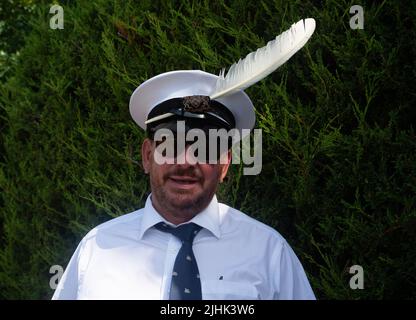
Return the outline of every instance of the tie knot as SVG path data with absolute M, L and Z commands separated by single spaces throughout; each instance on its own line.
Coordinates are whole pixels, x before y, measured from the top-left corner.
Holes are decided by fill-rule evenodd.
M 178 226 L 179 227 L 173 227 L 163 222 L 157 223 L 154 227 L 161 231 L 171 233 L 182 241 L 192 243 L 196 235 L 202 228 L 202 227 L 194 223 L 190 223 Z

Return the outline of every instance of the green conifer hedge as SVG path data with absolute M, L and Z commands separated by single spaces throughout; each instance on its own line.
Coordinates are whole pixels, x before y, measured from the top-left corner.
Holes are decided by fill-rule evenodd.
M 416 297 L 416 139 L 414 128 L 416 117 L 415 61 L 416 3 L 410 0 L 381 2 L 361 1 L 365 19 L 364 30 L 354 30 L 349 27 L 351 1 L 313 1 L 245 0 L 223 1 L 94 0 L 60 2 L 64 9 L 64 29 L 49 29 L 49 4 L 39 4 L 30 23 L 31 30 L 7 79 L 0 84 L 1 145 L 0 170 L 0 298 L 47 299 L 52 296 L 50 266 L 66 265 L 77 244 L 87 231 L 102 222 L 142 207 L 149 191 L 148 181 L 141 168 L 140 148 L 144 133 L 131 120 L 128 109 L 130 94 L 143 81 L 162 72 L 181 69 L 198 69 L 216 73 L 267 42 L 302 18 L 313 17 L 317 22 L 316 30 L 308 44 L 285 65 L 266 79 L 247 90 L 256 107 L 257 119 L 256 127 L 263 129 L 263 170 L 258 176 L 242 176 L 242 166 L 234 165 L 231 169 L 230 178 L 219 190 L 218 199 L 276 228 L 294 248 L 305 268 L 317 297 L 321 299 L 410 299 Z M 351 290 L 349 267 L 360 264 L 364 271 L 364 289 Z

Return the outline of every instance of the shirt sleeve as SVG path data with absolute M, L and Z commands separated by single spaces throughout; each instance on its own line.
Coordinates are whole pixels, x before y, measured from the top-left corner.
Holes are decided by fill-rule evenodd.
M 52 300 L 76 300 L 78 295 L 78 290 L 80 274 L 79 269 L 79 262 L 81 255 L 83 247 L 84 241 L 81 241 L 76 250 L 72 256 L 60 280 L 52 298 Z
M 315 296 L 313 292 L 301 263 L 292 249 L 286 242 L 283 242 L 280 252 L 280 261 L 277 263 L 280 267 L 280 272 L 276 273 L 275 282 L 275 286 L 276 290 L 274 295 L 275 299 L 284 300 L 316 300 Z

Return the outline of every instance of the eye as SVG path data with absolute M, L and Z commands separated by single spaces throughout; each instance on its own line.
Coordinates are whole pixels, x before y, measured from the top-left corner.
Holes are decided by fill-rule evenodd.
M 169 152 L 167 151 L 173 150 L 174 151 L 174 155 L 176 158 L 176 140 L 175 140 L 172 138 L 165 136 L 163 136 L 160 141 L 155 141 L 155 146 L 157 149 L 156 153 L 157 152 L 159 152 L 163 157 L 167 157 L 167 156 L 171 157 L 171 155 L 167 153 Z M 162 142 L 165 145 L 161 146 Z

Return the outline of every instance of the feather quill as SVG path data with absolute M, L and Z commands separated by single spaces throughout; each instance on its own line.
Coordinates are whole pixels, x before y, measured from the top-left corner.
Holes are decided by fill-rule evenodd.
M 244 59 L 239 61 L 231 66 L 226 76 L 224 78 L 224 68 L 221 72 L 217 81 L 214 91 L 210 94 L 210 98 L 214 99 L 231 94 L 239 90 L 243 90 L 264 78 L 274 71 L 283 64 L 299 50 L 304 46 L 315 30 L 315 20 L 311 18 L 300 21 L 292 25 L 291 28 L 279 35 L 273 40 L 268 42 L 267 45 L 247 55 Z

